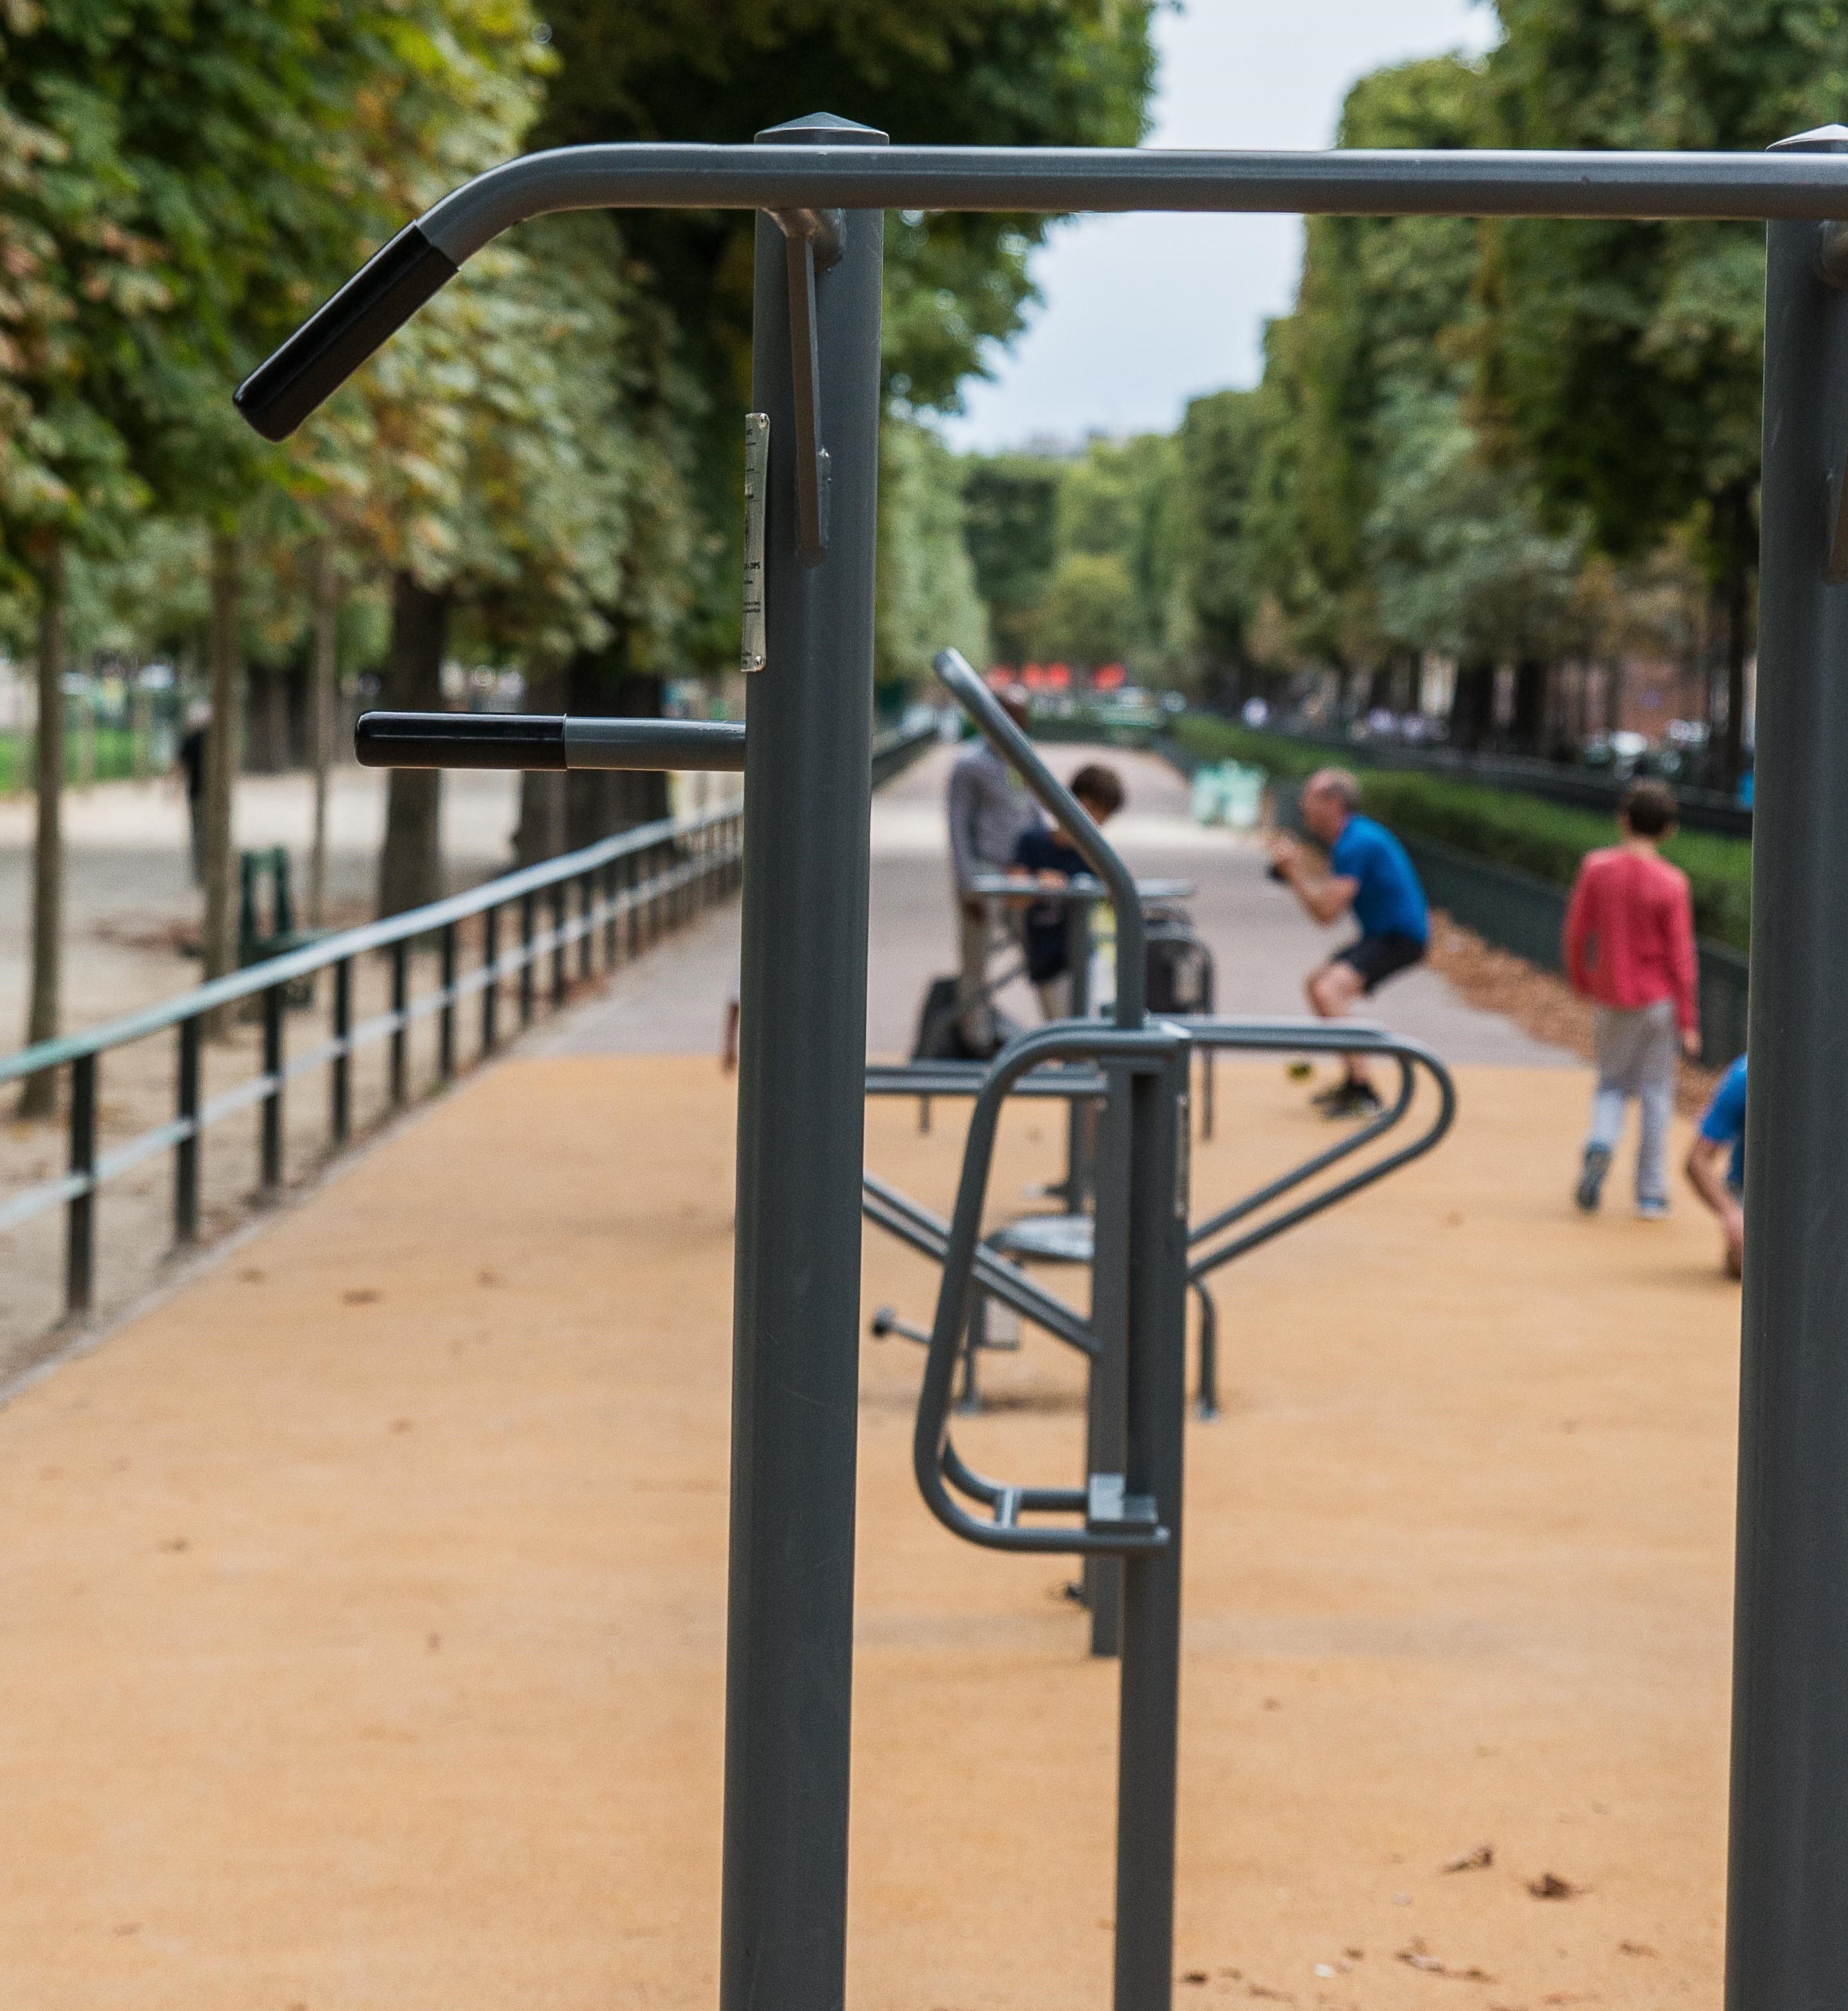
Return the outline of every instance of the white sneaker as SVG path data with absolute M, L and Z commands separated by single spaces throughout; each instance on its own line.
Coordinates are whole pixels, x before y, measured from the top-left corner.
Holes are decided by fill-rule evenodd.
M 1670 1215 L 1669 1203 L 1665 1199 L 1640 1200 L 1636 1206 L 1639 1219 L 1651 1222 L 1665 1220 Z

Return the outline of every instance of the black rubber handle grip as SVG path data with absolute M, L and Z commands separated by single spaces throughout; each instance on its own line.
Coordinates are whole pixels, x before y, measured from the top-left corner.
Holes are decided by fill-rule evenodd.
M 275 442 L 286 438 L 460 269 L 412 223 L 392 240 L 242 384 L 233 396 L 236 409 L 259 435 Z
M 566 768 L 565 720 L 562 716 L 374 711 L 361 714 L 355 726 L 355 749 L 359 764 L 372 767 L 563 771 Z

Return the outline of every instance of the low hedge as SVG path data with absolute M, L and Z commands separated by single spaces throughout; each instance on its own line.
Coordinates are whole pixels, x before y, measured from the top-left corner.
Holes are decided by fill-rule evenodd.
M 1613 825 L 1604 817 L 1520 794 L 1407 771 L 1369 767 L 1359 771 L 1366 808 L 1384 824 L 1404 835 L 1420 836 L 1569 886 L 1584 852 L 1614 841 Z M 1749 948 L 1750 847 L 1749 841 L 1683 831 L 1669 842 L 1665 852 L 1690 877 L 1698 934 L 1743 951 Z M 1298 780 L 1327 762 L 1323 751 L 1207 715 L 1189 714 L 1177 722 L 1176 737 L 1194 753 L 1206 760 L 1232 759 L 1262 767 L 1279 780 Z

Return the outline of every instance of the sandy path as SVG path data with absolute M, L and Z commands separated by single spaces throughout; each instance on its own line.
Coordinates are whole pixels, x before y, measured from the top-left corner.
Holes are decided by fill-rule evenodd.
M 0 1867 L 0 1953 L 9 2002 L 38 2011 L 452 2011 L 459 2006 L 709 2007 L 715 1985 L 730 1269 L 729 1096 L 708 1060 L 594 1055 L 508 1062 L 474 1081 L 194 1287 L 0 1411 L 0 1651 L 9 1678 L 0 1773 L 13 1845 Z M 1690 1211 L 1660 1226 L 1574 1219 L 1563 1197 L 1580 1114 L 1553 1072 L 1469 1069 L 1459 1134 L 1411 1175 L 1252 1259 L 1223 1286 L 1229 1404 L 1220 1425 L 1191 1426 L 1180 1951 L 1182 1999 L 1336 2007 L 1676 2006 L 1717 1995 L 1736 1304 Z M 851 2002 L 866 2011 L 1107 2003 L 1113 1673 L 1085 1658 L 1060 1568 L 961 1547 L 926 1517 L 905 1467 L 916 1352 L 894 1342 L 865 1349 Z M 967 1433 L 977 1464 L 1025 1479 L 1070 1472 L 1079 1424 L 1071 1360 L 1037 1343 L 996 1379 L 1005 1402 Z M 1274 1068 L 1228 1069 L 1220 1140 L 1196 1157 L 1200 1205 L 1320 1135 Z M 902 1107 L 872 1107 L 871 1160 L 926 1199 L 947 1194 L 958 1144 L 949 1123 L 921 1139 Z M 1020 1112 L 1005 1142 L 995 1193 L 1006 1202 L 1055 1156 L 1042 1113 Z M 881 1237 L 869 1242 L 866 1299 L 925 1308 L 925 1267 Z M 1446 1874 L 1441 1863 L 1485 1841 L 1492 1867 Z M 1565 1900 L 1529 1896 L 1546 1873 L 1587 1889 Z

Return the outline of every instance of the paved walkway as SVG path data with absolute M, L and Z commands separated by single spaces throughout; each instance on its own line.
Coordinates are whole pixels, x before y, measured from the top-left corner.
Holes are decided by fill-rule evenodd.
M 1056 746 L 1046 751 L 1055 771 L 1067 776 L 1089 760 L 1114 764 L 1128 785 L 1128 803 L 1109 834 L 1139 873 L 1193 881 L 1199 891 L 1187 904 L 1216 958 L 1219 1009 L 1230 1014 L 1302 1013 L 1302 977 L 1344 936 L 1316 929 L 1288 895 L 1265 878 L 1263 857 L 1255 841 L 1197 827 L 1188 817 L 1185 787 L 1170 767 L 1157 758 L 1107 749 Z M 922 996 L 931 977 L 955 968 L 942 804 L 952 749 L 929 755 L 876 796 L 874 807 L 868 1043 L 872 1055 L 897 1058 L 910 1052 Z M 713 1049 L 737 966 L 737 913 L 732 906 L 619 977 L 606 997 L 546 1036 L 545 1052 L 689 1052 Z M 1509 1021 L 1470 1007 L 1438 976 L 1417 970 L 1385 987 L 1370 1010 L 1393 1029 L 1427 1041 L 1449 1061 L 1579 1068 L 1577 1058 L 1535 1041 Z M 1021 985 L 1003 997 L 1016 1017 L 1029 1024 L 1039 1017 L 1032 995 Z
M 12 1847 L 0 1854 L 0 1999 L 26 2011 L 708 2011 L 716 1991 L 730 1347 L 732 1104 L 710 1052 L 734 951 L 720 925 L 653 957 L 535 1054 L 489 1067 L 190 1286 L 0 1408 L 0 1785 Z M 1711 2002 L 1718 1993 L 1738 1303 L 1701 1217 L 1578 1219 L 1566 1198 L 1582 1108 L 1554 1058 L 1420 979 L 1387 994 L 1385 1016 L 1458 1056 L 1463 1119 L 1439 1155 L 1224 1275 L 1224 1418 L 1190 1427 L 1178 1955 L 1181 2002 L 1375 2011 Z M 918 1354 L 897 1340 L 863 1351 L 850 2002 L 859 2011 L 1017 2011 L 1107 2002 L 1114 1674 L 1085 1657 L 1065 1568 L 960 1546 L 926 1516 L 908 1472 Z M 1286 1009 L 1315 943 L 1242 847 L 1187 832 L 1141 763 L 1123 834 L 1132 857 L 1198 877 L 1230 1009 Z M 946 930 L 929 769 L 881 802 L 873 1044 L 897 1052 Z M 1039 1339 L 993 1369 L 993 1408 L 963 1434 L 975 1465 L 1025 1480 L 1076 1476 L 1082 1408 L 1072 1358 Z M 1327 1137 L 1274 1064 L 1225 1066 L 1218 1137 L 1195 1151 L 1196 1207 L 1222 1203 Z M 869 1161 L 930 1205 L 948 1204 L 959 1127 L 881 1102 L 869 1109 Z M 1024 1105 L 1004 1124 L 993 1194 L 1008 1208 L 1057 1161 L 1057 1119 Z M 869 1233 L 864 1302 L 926 1313 L 935 1281 L 920 1259 Z
M 615 1055 L 514 1061 L 489 1071 L 187 1290 L 0 1410 L 0 1653 L 10 1678 L 1 1727 L 0 1996 L 23 2011 L 710 2011 L 716 1987 L 729 1347 L 730 1108 L 710 1059 Z M 1550 1071 L 1473 1068 L 1461 1077 L 1468 1121 L 1440 1156 L 1317 1227 L 1268 1248 L 1226 1283 L 1228 1415 L 1190 1430 L 1179 1946 L 1182 2004 L 1266 2002 L 1338 2011 L 1712 2002 L 1718 1986 L 1736 1294 L 1719 1281 L 1703 1224 L 1576 1219 L 1562 1193 L 1576 1123 Z M 1107 2002 L 1114 1673 L 1085 1657 L 1061 1561 L 1008 1559 L 958 1544 L 925 1514 L 908 1471 L 916 1351 L 868 1344 L 862 1407 L 850 2002 L 863 2011 L 1100 2006 Z M 1075 1472 L 1081 1408 L 1071 1358 L 1036 1342 L 997 1373 L 997 1409 L 965 1430 L 977 1465 L 1026 1479 Z M 1243 1068 L 1226 1092 L 1241 1117 L 1196 1155 L 1202 1206 L 1323 1135 L 1274 1068 Z M 947 1199 L 958 1141 L 888 1104 L 870 1112 L 872 1161 L 927 1201 Z M 865 1298 L 924 1312 L 931 1280 L 908 1252 L 870 1237 Z M 997 1194 L 1043 1175 L 1054 1148 L 1041 1112 L 1009 1123 Z M 1487 1869 L 1444 1870 L 1484 1844 Z M 1549 1874 L 1575 1896 L 1530 1896 Z

